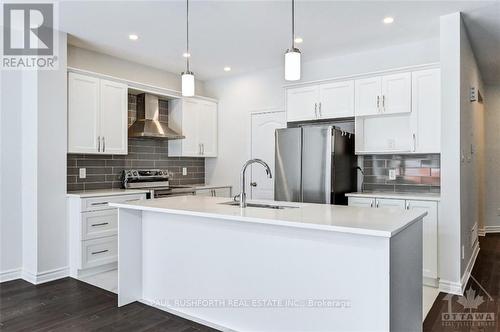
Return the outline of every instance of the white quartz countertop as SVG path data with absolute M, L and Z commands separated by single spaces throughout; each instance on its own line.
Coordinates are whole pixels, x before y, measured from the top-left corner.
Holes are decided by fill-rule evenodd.
M 351 197 L 364 197 L 368 198 L 370 197 L 375 198 L 398 199 L 418 200 L 433 201 L 440 201 L 440 194 L 434 193 L 405 193 L 383 192 L 354 192 L 346 194 L 346 196 Z
M 192 196 L 173 197 L 124 203 L 110 203 L 110 205 L 119 208 L 158 212 L 169 214 L 187 215 L 194 216 L 273 225 L 340 232 L 346 233 L 384 237 L 391 237 L 410 225 L 424 217 L 428 213 L 424 210 L 413 209 L 415 210 L 376 209 L 320 204 L 262 201 L 252 201 L 270 204 L 276 204 L 295 207 L 296 208 L 274 209 L 251 207 L 243 208 L 218 203 L 228 202 L 229 198 Z
M 71 191 L 67 193 L 67 197 L 74 197 L 85 198 L 94 197 L 113 196 L 124 195 L 141 194 L 145 194 L 150 191 L 147 189 L 98 189 L 100 190 L 77 191 Z

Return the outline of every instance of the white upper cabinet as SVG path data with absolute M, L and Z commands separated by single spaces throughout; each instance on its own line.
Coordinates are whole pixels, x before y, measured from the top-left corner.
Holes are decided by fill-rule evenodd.
M 216 157 L 217 155 L 217 111 L 217 104 L 213 102 L 203 100 L 200 102 L 199 117 L 199 124 L 198 128 L 199 132 L 199 141 L 201 145 L 202 149 L 202 155 L 206 157 Z
M 217 157 L 217 104 L 211 101 L 195 98 L 184 98 L 170 101 L 169 118 L 169 127 L 185 136 L 185 139 L 171 140 L 168 142 L 169 148 L 169 156 L 204 157 Z
M 99 79 L 92 77 L 70 73 L 68 81 L 68 152 L 73 153 L 96 153 L 98 147 L 99 125 L 100 121 L 99 116 L 100 101 L 99 100 Z
M 411 108 L 411 73 L 406 73 L 383 76 L 381 80 L 381 110 L 382 114 L 387 114 L 410 113 L 412 109 Z
M 100 118 L 101 152 L 108 154 L 116 154 L 127 153 L 128 145 L 128 107 L 127 98 L 128 100 L 127 86 L 121 83 L 104 80 L 100 80 Z
M 380 112 L 381 100 L 381 88 L 382 82 L 381 77 L 371 77 L 373 78 L 360 79 L 355 81 L 355 116 L 361 116 L 378 115 Z
M 441 125 L 440 70 L 438 69 L 427 70 L 417 71 L 412 73 L 412 127 L 413 151 L 419 153 L 441 153 Z
M 333 118 L 354 117 L 354 81 L 345 81 L 343 82 L 337 82 L 319 85 L 319 96 L 320 100 L 318 109 L 319 117 L 322 118 Z
M 286 102 L 287 106 L 287 122 L 312 120 L 318 118 L 318 109 L 319 89 L 317 85 L 304 87 L 294 88 L 287 89 L 287 98 Z
M 127 154 L 128 150 L 127 143 L 128 136 L 127 131 L 127 85 L 121 83 L 104 80 L 94 77 L 69 72 L 68 83 L 68 153 L 102 154 Z
M 383 114 L 390 114 L 407 113 L 411 112 L 411 73 L 395 74 L 356 80 L 355 85 L 355 93 L 356 97 L 355 108 L 355 112 L 356 116 L 369 116 Z
M 287 89 L 286 101 L 287 107 L 287 122 L 335 118 L 354 117 L 354 81 L 345 81 L 300 87 Z

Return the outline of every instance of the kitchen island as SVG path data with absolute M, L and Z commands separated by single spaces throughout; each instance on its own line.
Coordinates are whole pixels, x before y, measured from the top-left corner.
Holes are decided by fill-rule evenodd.
M 137 300 L 206 325 L 223 330 L 252 331 L 335 331 L 358 330 L 385 331 L 420 330 L 422 325 L 422 220 L 426 211 L 401 211 L 315 204 L 264 201 L 267 207 L 240 207 L 227 204 L 228 198 L 185 196 L 143 201 L 110 204 L 119 209 L 118 256 L 118 305 L 122 306 Z

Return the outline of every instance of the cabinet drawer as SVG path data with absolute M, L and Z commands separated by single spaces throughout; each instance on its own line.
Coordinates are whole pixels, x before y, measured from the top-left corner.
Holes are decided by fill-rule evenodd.
M 113 236 L 104 238 L 82 241 L 82 268 L 89 268 L 105 264 L 112 263 L 117 261 L 117 236 Z
M 118 211 L 115 209 L 111 209 L 107 210 L 87 212 L 82 213 L 82 240 L 86 240 L 116 235 L 117 233 L 117 227 Z
M 139 194 L 135 195 L 127 195 L 113 196 L 97 197 L 82 199 L 82 212 L 87 211 L 95 211 L 99 210 L 112 209 L 108 204 L 111 203 L 115 203 L 133 201 L 145 199 L 145 194 Z

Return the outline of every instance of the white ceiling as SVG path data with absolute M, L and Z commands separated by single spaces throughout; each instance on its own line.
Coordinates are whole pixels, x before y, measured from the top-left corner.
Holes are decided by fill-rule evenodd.
M 492 1 L 297 1 L 296 5 L 296 34 L 304 38 L 304 43 L 299 45 L 305 61 L 430 38 L 439 37 L 439 16 L 458 11 L 470 13 L 470 22 L 484 22 L 471 29 L 471 35 L 480 34 L 481 38 L 474 39 L 474 45 L 484 44 L 491 38 L 498 42 L 500 35 L 498 12 L 492 12 L 484 7 L 492 5 Z M 70 40 L 71 44 L 174 72 L 180 72 L 184 70 L 185 30 L 185 1 L 66 1 L 60 3 L 60 28 L 73 36 Z M 233 68 L 230 74 L 235 74 L 282 65 L 284 52 L 290 45 L 290 1 L 192 1 L 190 3 L 190 21 L 191 67 L 199 79 L 213 79 L 229 74 L 222 71 L 225 65 Z M 490 63 L 500 68 L 498 53 L 489 54 L 490 47 L 485 47 L 478 54 L 482 66 L 488 67 Z M 396 21 L 391 25 L 385 25 L 381 22 L 384 16 L 393 16 Z M 127 39 L 130 33 L 139 34 L 139 40 L 134 42 Z

